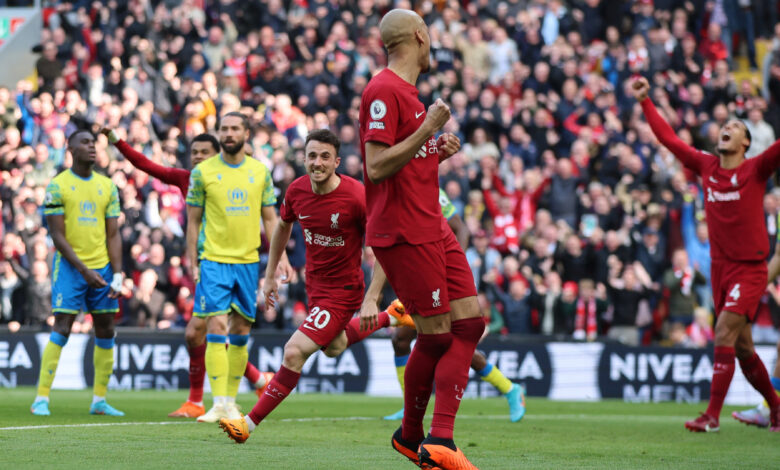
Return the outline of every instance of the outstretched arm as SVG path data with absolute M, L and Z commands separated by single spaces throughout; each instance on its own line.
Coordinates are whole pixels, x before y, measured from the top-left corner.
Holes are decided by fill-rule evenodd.
M 187 187 L 189 176 L 189 172 L 182 169 L 165 167 L 154 162 L 143 154 L 135 150 L 126 142 L 118 138 L 112 129 L 104 128 L 100 132 L 108 137 L 108 139 L 133 166 L 143 171 L 165 183 L 175 185 L 181 189 L 182 195 L 186 197 Z
M 650 85 L 645 78 L 639 78 L 633 84 L 634 93 L 642 108 L 645 116 L 653 132 L 660 142 L 674 154 L 677 159 L 687 167 L 698 172 L 700 171 L 702 160 L 702 153 L 689 146 L 678 137 L 673 129 L 658 112 L 648 95 Z
M 768 148 L 757 157 L 757 171 L 764 179 L 768 179 L 780 166 L 780 140 L 777 140 Z

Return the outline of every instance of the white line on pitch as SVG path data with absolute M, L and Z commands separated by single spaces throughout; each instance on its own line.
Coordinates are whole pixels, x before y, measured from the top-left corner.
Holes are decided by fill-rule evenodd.
M 556 415 L 550 414 L 532 415 L 525 416 L 524 421 L 543 421 L 548 420 L 552 421 L 582 419 L 593 421 L 618 421 L 633 420 L 659 422 L 677 421 L 689 418 L 685 416 L 657 415 L 621 415 L 565 414 Z M 120 426 L 141 426 L 191 424 L 195 424 L 195 421 L 165 421 L 163 422 L 128 422 L 106 423 L 60 424 L 5 427 L 0 427 L 0 431 L 28 430 L 58 428 L 74 428 Z M 382 417 L 318 417 L 300 418 L 268 419 L 272 422 L 316 422 L 339 421 L 379 421 Z M 506 420 L 508 415 L 458 415 L 457 419 L 477 420 L 481 419 L 494 420 Z
M 195 423 L 195 421 L 190 422 L 188 421 L 170 421 L 168 422 L 127 422 L 105 423 L 90 423 L 74 424 L 40 425 L 25 426 L 5 427 L 0 428 L 0 431 L 21 430 L 47 429 L 50 428 L 69 428 L 92 427 L 123 426 L 152 425 L 164 425 L 187 424 Z

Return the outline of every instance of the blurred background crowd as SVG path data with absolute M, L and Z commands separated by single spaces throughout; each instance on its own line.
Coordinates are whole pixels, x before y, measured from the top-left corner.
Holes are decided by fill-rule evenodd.
M 468 1 L 312 0 L 110 0 L 49 3 L 34 80 L 0 89 L 0 236 L 0 323 L 43 328 L 50 319 L 50 269 L 53 250 L 41 209 L 47 182 L 70 163 L 65 139 L 77 126 L 112 127 L 135 148 L 162 165 L 189 168 L 188 144 L 197 133 L 213 132 L 220 115 L 239 110 L 252 119 L 252 154 L 271 169 L 279 202 L 289 184 L 304 173 L 302 143 L 309 129 L 328 127 L 342 138 L 340 173 L 362 180 L 362 162 L 357 127 L 361 90 L 387 61 L 377 27 L 383 13 L 393 7 L 415 8 L 430 26 L 432 68 L 417 84 L 426 107 L 439 97 L 451 106 L 452 117 L 444 129 L 460 136 L 463 150 L 441 165 L 440 182 L 469 230 L 468 257 L 491 333 L 541 335 L 588 340 L 611 338 L 627 343 L 702 347 L 712 339 L 709 241 L 699 185 L 656 140 L 628 91 L 631 77 L 640 74 L 651 79 L 653 101 L 683 140 L 708 152 L 714 149 L 720 125 L 732 118 L 745 119 L 754 139 L 748 156 L 758 155 L 780 135 L 780 28 L 776 0 L 472 0 Z M 156 329 L 183 328 L 192 312 L 193 283 L 184 264 L 185 201 L 177 189 L 139 172 L 100 136 L 96 170 L 109 176 L 120 189 L 126 279 L 118 324 Z M 266 309 L 259 298 L 257 328 L 292 329 L 307 315 L 302 273 L 283 293 L 280 311 Z M 776 342 L 780 315 L 778 286 L 771 284 L 754 326 L 755 341 Z M 777 235 L 780 189 L 770 183 L 763 203 L 772 248 Z M 304 264 L 304 240 L 297 227 L 287 251 L 297 269 Z M 368 277 L 375 258 L 366 250 L 363 267 Z M 75 328 L 86 332 L 91 327 L 88 315 Z

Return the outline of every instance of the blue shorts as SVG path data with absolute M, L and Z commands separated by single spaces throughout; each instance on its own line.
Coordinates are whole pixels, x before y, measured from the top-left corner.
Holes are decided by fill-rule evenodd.
M 200 263 L 200 279 L 195 290 L 194 316 L 203 317 L 227 314 L 232 309 L 251 322 L 255 322 L 259 276 L 259 263 L 237 264 L 226 264 L 202 259 Z
M 52 299 L 53 313 L 77 314 L 82 311 L 94 314 L 109 313 L 113 314 L 119 311 L 118 299 L 109 298 L 110 290 L 113 274 L 110 263 L 101 269 L 96 269 L 106 282 L 107 286 L 97 289 L 89 287 L 83 277 L 58 251 L 54 258 L 52 272 Z

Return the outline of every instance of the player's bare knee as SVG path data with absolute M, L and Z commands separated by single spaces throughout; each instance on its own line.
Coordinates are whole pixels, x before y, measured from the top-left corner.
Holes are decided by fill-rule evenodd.
M 336 345 L 332 344 L 323 350 L 323 352 L 327 357 L 334 358 L 338 356 L 346 349 L 345 345 Z
M 415 323 L 417 326 L 420 333 L 427 334 L 441 334 L 451 332 L 451 317 L 449 312 L 444 314 L 427 317 L 415 316 Z
M 210 317 L 207 321 L 207 333 L 210 334 L 223 335 L 227 335 L 228 328 L 225 320 L 218 317 Z
M 54 323 L 52 327 L 53 331 L 54 331 L 63 336 L 68 337 L 71 331 L 72 326 L 75 319 L 75 315 L 67 314 L 56 314 L 55 317 Z
M 481 310 L 476 296 L 459 299 L 451 300 L 450 303 L 451 310 L 450 314 L 452 321 L 456 321 L 464 319 L 473 318 L 482 316 Z
M 285 344 L 283 358 L 283 364 L 289 369 L 296 371 L 301 371 L 307 357 L 301 347 L 292 341 L 289 341 Z
M 187 325 L 185 332 L 185 341 L 188 347 L 193 348 L 201 345 L 205 342 L 206 330 L 206 323 L 201 319 L 193 317 Z
M 471 368 L 477 371 L 481 371 L 486 367 L 487 363 L 486 357 L 481 353 L 479 351 L 475 351 L 472 357 Z
M 95 336 L 98 338 L 113 338 L 115 334 L 113 315 L 107 314 L 109 315 L 93 315 L 93 321 L 95 332 Z
M 347 348 L 348 344 L 348 340 L 345 334 L 341 334 L 332 341 L 323 351 L 326 356 L 333 358 L 338 356 Z

